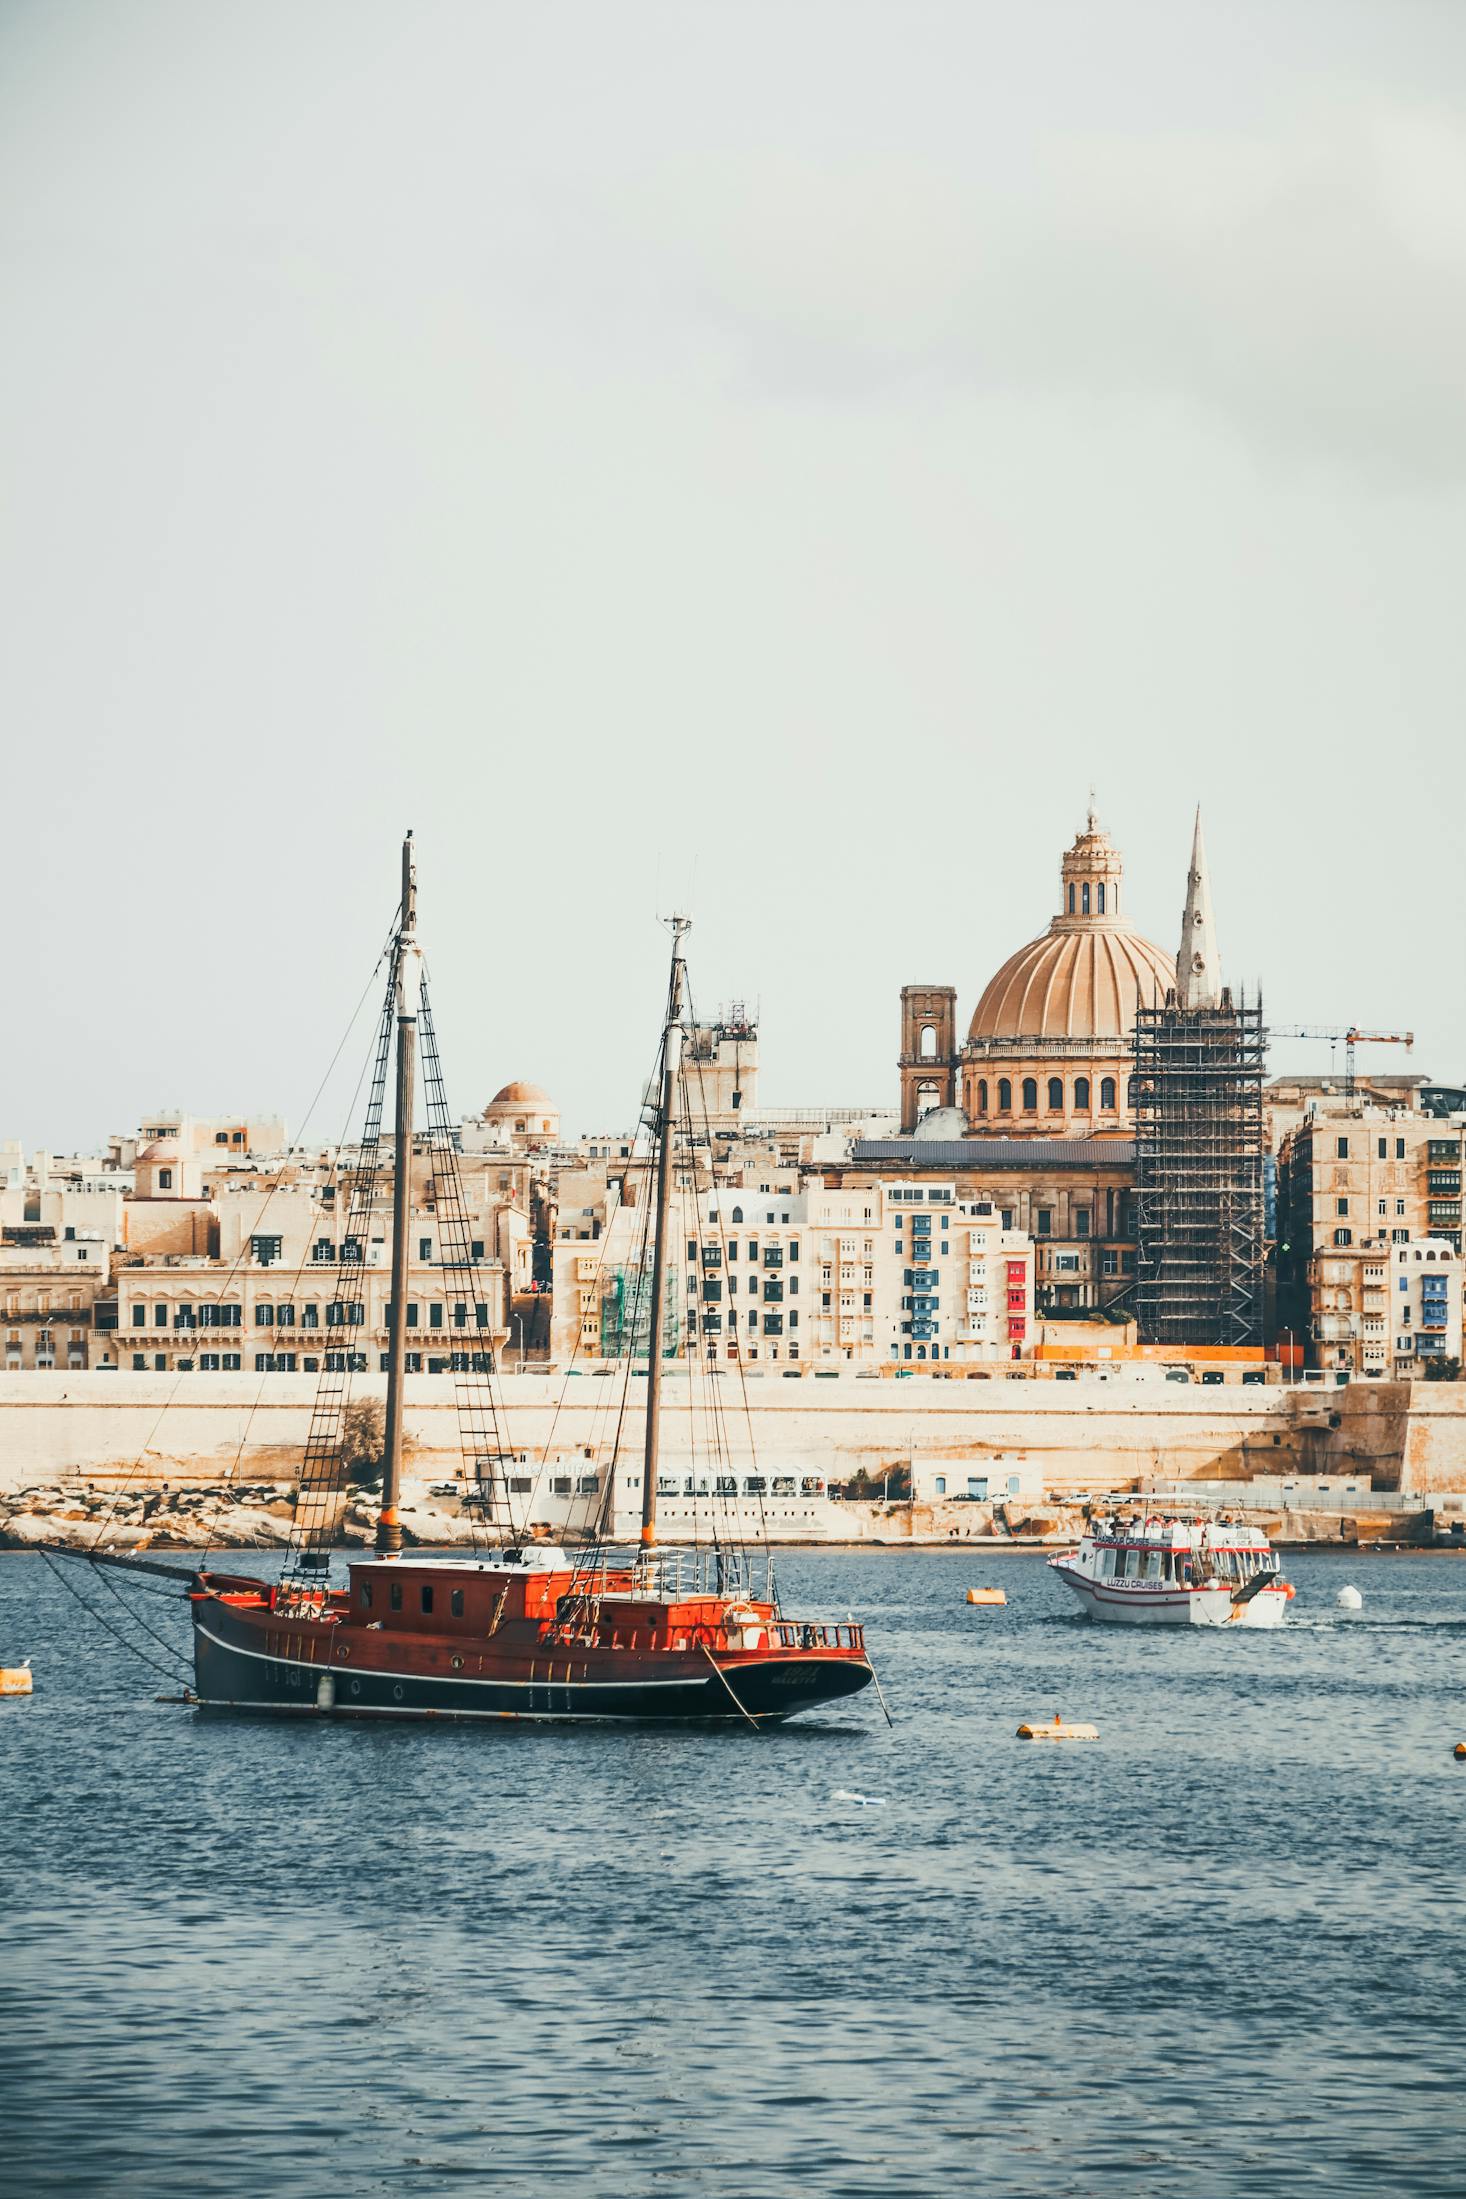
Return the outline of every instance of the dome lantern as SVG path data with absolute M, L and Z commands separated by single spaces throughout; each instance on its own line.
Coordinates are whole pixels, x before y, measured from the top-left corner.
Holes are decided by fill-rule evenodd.
M 1061 860 L 1061 901 L 1058 921 L 1064 925 L 1117 919 L 1120 915 L 1123 862 L 1119 851 L 1098 822 L 1092 807 L 1083 828 Z

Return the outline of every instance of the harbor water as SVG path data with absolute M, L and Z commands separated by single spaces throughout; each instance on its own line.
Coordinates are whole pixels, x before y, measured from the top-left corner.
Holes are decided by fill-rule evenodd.
M 612 2199 L 1137 2193 L 1215 2199 L 1269 2188 L 1421 2199 L 1460 2191 L 1466 2118 L 1466 2001 L 1459 1983 L 1466 1807 L 1466 1565 L 1446 1557 L 1289 1556 L 1299 1595 L 1281 1632 L 1133 1630 L 1088 1622 L 1032 1554 L 786 1552 L 780 1582 L 790 1615 L 863 1615 L 895 1727 L 872 1694 L 765 1735 L 517 1725 L 462 1729 L 216 1719 L 154 1700 L 178 1682 L 126 1657 L 100 1621 L 123 1618 L 112 1591 L 87 1577 L 88 1615 L 36 1554 L 0 1555 L 0 1663 L 34 1660 L 35 1694 L 0 1705 L 0 1784 L 7 1832 L 0 2004 L 3 2187 L 10 2199 L 56 2194 L 491 2194 Z M 186 1606 L 126 1583 L 160 1665 L 186 1647 Z M 1098 1742 L 1034 1746 L 1014 1738 L 1018 1722 L 1055 1713 L 1098 1726 Z M 1006 1588 L 1005 1608 L 969 1607 L 969 1584 Z M 1362 1612 L 1336 1608 L 1344 1582 L 1364 1590 Z

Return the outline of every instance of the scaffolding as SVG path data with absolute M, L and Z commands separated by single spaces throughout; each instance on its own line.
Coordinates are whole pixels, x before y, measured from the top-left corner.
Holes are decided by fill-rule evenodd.
M 1137 1276 L 1130 1298 L 1143 1343 L 1237 1346 L 1262 1344 L 1265 1246 L 1262 1088 L 1266 1042 L 1261 1005 L 1234 1004 L 1225 990 L 1217 1007 L 1182 1010 L 1171 994 L 1165 1007 L 1139 1010 L 1134 1029 Z

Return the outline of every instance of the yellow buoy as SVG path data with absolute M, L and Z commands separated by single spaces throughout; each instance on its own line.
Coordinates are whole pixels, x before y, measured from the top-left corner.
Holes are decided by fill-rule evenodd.
M 966 1592 L 966 1600 L 969 1605 L 1006 1605 L 1006 1592 L 1001 1588 L 970 1588 Z
M 0 1666 L 0 1697 L 29 1695 L 32 1691 L 32 1676 L 28 1659 L 21 1666 L 12 1668 Z
M 1461 1760 L 1466 1760 L 1466 1741 L 1456 1743 L 1453 1753 L 1456 1759 Z
M 1063 1721 L 1057 1711 L 1051 1724 L 1021 1724 L 1018 1728 L 1016 1737 L 1031 1740 L 1098 1740 L 1098 1728 L 1091 1724 L 1071 1724 Z

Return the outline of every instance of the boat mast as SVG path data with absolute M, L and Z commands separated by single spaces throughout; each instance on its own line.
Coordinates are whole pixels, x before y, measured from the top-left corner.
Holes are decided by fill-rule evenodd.
M 407 1324 L 411 1206 L 412 1117 L 416 1075 L 416 1046 L 421 966 L 416 934 L 416 884 L 412 831 L 407 832 L 402 851 L 402 891 L 396 959 L 397 1018 L 391 1297 L 383 1484 L 375 1545 L 380 1556 L 396 1556 L 403 1548 L 399 1508 L 402 1474 L 403 1401 Z
M 663 1043 L 663 1071 L 658 1133 L 646 1410 L 640 1541 L 645 1550 L 656 1544 L 656 1497 L 662 1382 L 662 1343 L 672 1162 L 675 1137 L 677 1080 L 681 1069 L 682 998 L 685 970 L 681 943 L 691 924 L 690 917 L 672 916 L 673 951 Z

